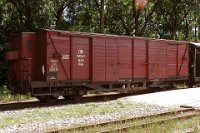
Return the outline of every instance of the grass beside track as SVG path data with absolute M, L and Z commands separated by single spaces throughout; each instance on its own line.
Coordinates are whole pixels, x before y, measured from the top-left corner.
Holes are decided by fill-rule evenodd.
M 8 126 L 17 125 L 28 123 L 41 122 L 45 122 L 51 120 L 63 119 L 72 118 L 80 118 L 86 116 L 104 115 L 108 113 L 118 112 L 122 112 L 127 111 L 134 108 L 138 108 L 143 106 L 147 107 L 147 106 L 142 104 L 130 102 L 125 102 L 122 100 L 118 99 L 113 101 L 94 103 L 79 104 L 75 105 L 68 105 L 57 107 L 36 108 L 30 109 L 25 109 L 22 111 L 11 111 L 7 114 L 6 112 L 5 114 L 0 112 L 0 128 L 4 128 Z
M 138 108 L 147 109 L 157 107 L 156 105 L 148 105 L 144 104 L 125 101 L 119 99 L 117 100 L 109 101 L 109 102 L 89 103 L 84 104 L 68 105 L 55 107 L 35 108 L 25 109 L 17 111 L 0 112 L 0 129 L 15 125 L 15 126 L 20 125 L 34 123 L 39 123 L 61 119 L 76 118 L 74 119 L 79 118 L 92 116 L 101 115 L 105 115 L 109 113 L 113 113 L 116 112 L 120 113 L 122 112 L 126 112 L 132 109 Z M 6 101 L 12 101 L 13 98 L 9 98 L 6 100 L 7 99 L 3 96 L 6 96 L 10 97 L 10 94 L 6 92 L 6 87 L 5 90 L 0 92 L 0 100 L 3 99 Z M 28 99 L 31 97 L 23 97 Z M 78 125 L 73 125 L 76 126 L 80 126 Z M 21 98 L 18 99 L 21 100 Z M 125 117 L 127 116 L 122 116 Z

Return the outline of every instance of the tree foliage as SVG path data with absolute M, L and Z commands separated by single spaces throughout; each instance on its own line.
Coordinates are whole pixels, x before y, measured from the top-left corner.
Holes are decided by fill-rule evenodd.
M 6 81 L 7 68 L 7 64 L 4 58 L 4 52 L 7 50 L 9 37 L 13 32 L 26 31 L 33 31 L 42 28 L 76 31 L 93 32 L 112 34 L 136 36 L 141 36 L 171 39 L 179 40 L 200 41 L 200 0 L 91 0 L 21 0 L 0 0 L 0 37 L 1 35 L 0 44 L 0 82 L 1 84 Z M 146 2 L 142 7 L 137 4 L 141 2 Z

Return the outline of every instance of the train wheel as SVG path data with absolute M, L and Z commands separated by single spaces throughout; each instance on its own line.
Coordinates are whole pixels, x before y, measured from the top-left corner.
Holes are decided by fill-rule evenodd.
M 72 97 L 74 101 L 75 100 L 77 102 L 79 102 L 81 100 L 82 96 L 80 95 L 75 95 Z
M 37 96 L 36 98 L 41 102 L 54 102 L 59 98 L 51 95 L 47 95 L 49 96 Z
M 73 99 L 72 97 L 68 95 L 64 95 L 64 97 L 63 95 L 64 99 L 69 101 Z
M 81 100 L 82 96 L 80 95 L 72 95 L 68 96 L 70 95 L 66 95 L 62 97 L 66 98 L 65 99 L 65 100 L 70 101 L 74 100 L 72 101 L 77 101 L 77 102 Z

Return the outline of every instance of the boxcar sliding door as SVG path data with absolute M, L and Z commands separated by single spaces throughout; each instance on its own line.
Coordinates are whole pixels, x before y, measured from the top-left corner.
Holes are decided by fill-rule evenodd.
M 118 48 L 115 38 L 106 38 L 106 81 L 117 81 L 118 79 L 117 61 L 117 50 Z
M 121 39 L 117 39 L 118 51 L 117 63 L 118 75 L 118 79 L 121 80 L 127 80 L 132 79 L 132 39 L 128 38 L 119 38 Z
M 149 66 L 147 67 L 149 67 L 148 72 L 149 70 L 149 75 L 148 75 L 150 80 L 152 80 L 163 79 L 167 77 L 167 43 L 163 41 L 159 41 L 151 40 L 150 42 L 149 40 L 148 51 L 148 62 Z
M 89 45 L 90 45 L 88 37 L 72 37 L 71 40 L 71 51 L 72 59 L 71 74 L 72 80 L 89 80 L 90 78 L 90 49 Z
M 70 37 L 66 36 L 62 36 L 58 34 L 55 32 L 47 32 L 48 34 L 49 39 L 48 41 L 50 45 L 47 45 L 47 60 L 47 65 L 49 68 L 48 76 L 47 76 L 49 80 L 70 80 Z M 42 71 L 44 71 L 43 74 L 45 71 L 43 67 L 45 66 L 42 64 L 41 63 L 42 67 Z M 45 53 L 42 49 L 41 51 L 43 55 Z M 42 56 L 41 58 L 45 58 L 46 56 Z M 46 35 L 45 33 L 44 35 Z

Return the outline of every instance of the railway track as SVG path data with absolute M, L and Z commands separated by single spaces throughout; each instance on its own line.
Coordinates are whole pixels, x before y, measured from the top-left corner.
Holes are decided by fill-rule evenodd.
M 55 106 L 59 106 L 73 104 L 83 103 L 94 102 L 99 102 L 104 101 L 113 100 L 124 97 L 134 95 L 138 95 L 139 93 L 135 94 L 125 93 L 124 94 L 120 94 L 106 95 L 94 96 L 84 97 L 68 101 L 64 99 L 58 99 L 57 101 L 53 102 L 46 102 L 48 103 L 39 102 L 38 100 L 23 102 L 12 103 L 0 104 L 0 111 L 6 111 L 19 110 L 29 108 L 47 107 Z
M 129 118 L 121 120 L 116 121 L 112 121 L 101 123 L 100 123 L 89 125 L 82 126 L 68 129 L 64 129 L 57 131 L 52 131 L 48 133 L 70 132 L 89 132 L 95 130 L 95 132 L 101 133 L 120 132 L 126 132 L 130 130 L 140 128 L 144 128 L 154 124 L 163 124 L 170 121 L 177 120 L 186 119 L 191 118 L 195 116 L 200 115 L 200 111 L 192 108 L 188 108 L 186 109 L 182 109 L 177 111 L 173 111 L 157 114 L 139 117 Z
M 93 102 L 99 102 L 104 101 L 113 100 L 124 97 L 129 96 L 139 95 L 144 94 L 157 92 L 164 91 L 162 90 L 158 90 L 154 89 L 156 90 L 146 90 L 138 92 L 131 93 L 127 93 L 117 94 L 109 95 L 91 96 L 88 97 L 88 96 L 77 99 L 72 100 L 68 101 L 63 99 L 59 99 L 55 102 L 44 103 L 40 102 L 37 100 L 30 101 L 16 102 L 6 103 L 0 104 L 0 111 L 4 111 L 19 110 L 29 108 L 45 107 L 56 106 L 60 106 L 70 104 L 84 103 Z M 173 90 L 176 88 L 171 88 L 173 89 L 169 89 L 169 90 Z

